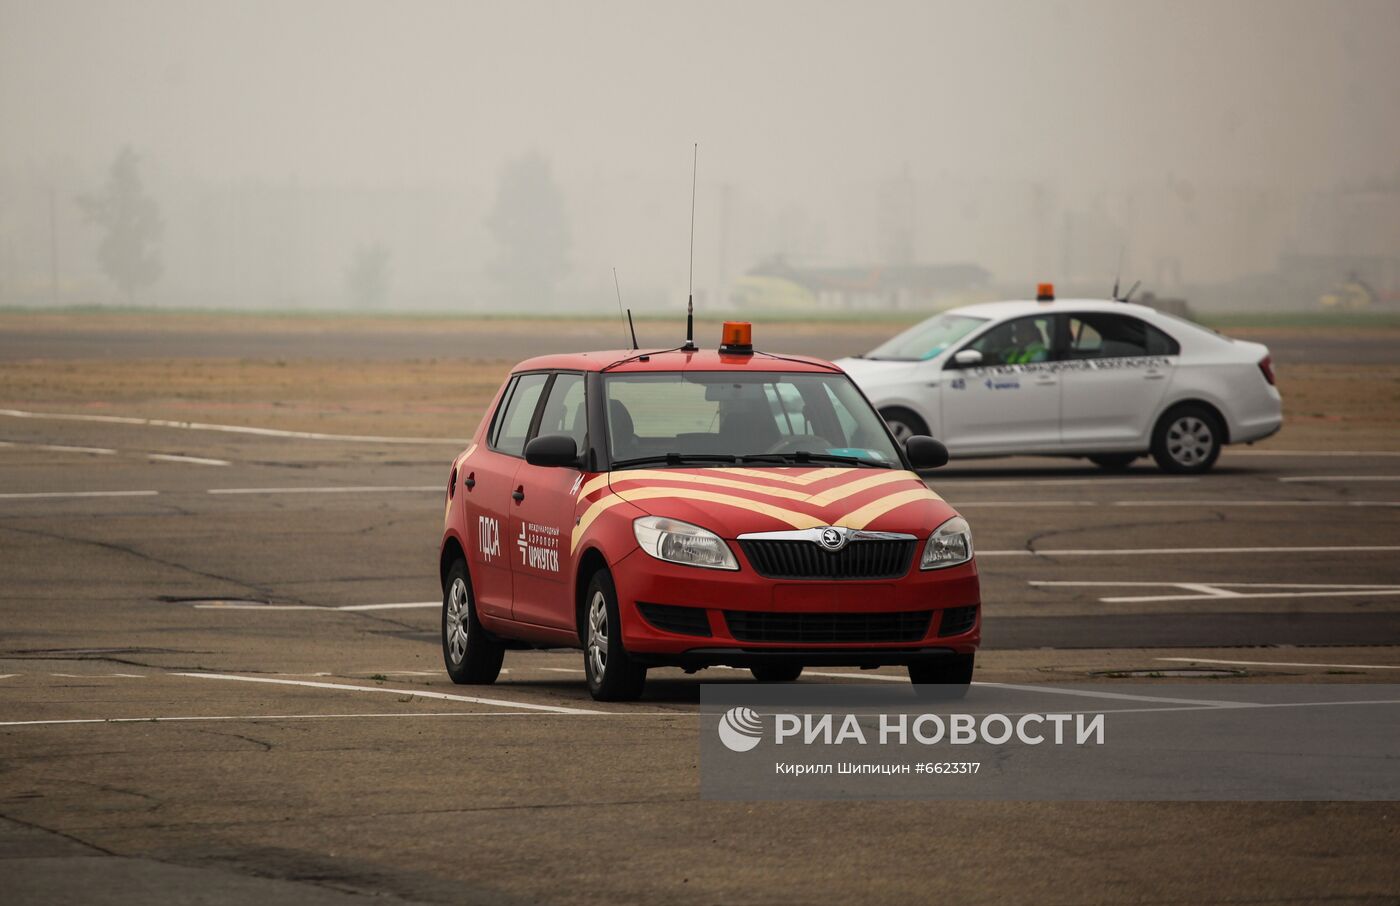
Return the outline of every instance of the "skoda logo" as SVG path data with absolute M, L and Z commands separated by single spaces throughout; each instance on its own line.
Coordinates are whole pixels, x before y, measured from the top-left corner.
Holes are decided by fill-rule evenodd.
M 844 533 L 833 527 L 827 527 L 821 531 L 819 538 L 820 544 L 829 551 L 838 551 L 846 544 L 846 537 Z

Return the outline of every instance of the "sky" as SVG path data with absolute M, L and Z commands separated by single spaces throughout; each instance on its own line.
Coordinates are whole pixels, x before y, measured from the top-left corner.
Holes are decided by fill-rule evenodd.
M 58 159 L 99 175 L 119 147 L 130 144 L 173 183 L 264 183 L 454 193 L 485 210 L 502 167 L 524 153 L 542 154 L 580 210 L 574 232 L 590 273 L 622 258 L 657 280 L 674 278 L 675 262 L 660 271 L 651 259 L 684 256 L 692 142 L 701 143 L 699 181 L 711 232 L 717 186 L 737 186 L 759 221 L 796 207 L 823 237 L 816 254 L 833 262 L 870 255 L 858 231 L 840 222 L 862 190 L 903 171 L 930 185 L 1047 184 L 1068 207 L 1089 206 L 1096 196 L 1172 180 L 1198 187 L 1249 186 L 1280 197 L 1400 175 L 1400 3 L 1393 0 L 1152 0 L 1012 2 L 365 2 L 358 0 L 267 2 L 0 0 L 0 167 L 13 174 L 38 171 Z M 939 258 L 936 223 L 922 253 Z

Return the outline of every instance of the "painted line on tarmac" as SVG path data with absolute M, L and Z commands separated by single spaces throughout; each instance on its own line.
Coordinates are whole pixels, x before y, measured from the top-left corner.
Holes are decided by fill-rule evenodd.
M 258 488 L 227 488 L 210 489 L 205 492 L 212 495 L 257 495 L 282 494 L 343 493 L 382 493 L 444 491 L 442 485 L 426 485 L 424 486 L 341 486 L 319 487 L 280 487 Z
M 149 453 L 148 458 L 154 461 L 205 465 L 210 466 L 230 466 L 232 462 L 220 459 L 171 454 Z
M 1173 589 L 1174 593 L 1166 594 L 1099 597 L 1101 603 L 1142 603 L 1196 601 L 1231 599 L 1264 599 L 1391 596 L 1400 595 L 1400 585 L 1392 584 L 1359 585 L 1355 584 L 1277 583 L 1248 583 L 1214 582 L 1205 583 L 1177 582 L 1054 581 L 1032 580 L 1027 583 L 1033 587 L 1072 587 Z
M 441 601 L 423 601 L 421 602 L 409 602 L 330 606 L 308 605 L 302 604 L 282 605 L 236 602 L 215 602 L 197 603 L 192 606 L 196 609 L 263 611 L 310 611 L 333 612 L 356 612 L 386 610 L 439 608 L 443 605 Z
M 1232 660 L 1201 658 L 1159 657 L 1154 660 L 1169 662 L 1215 664 L 1222 665 L 1295 667 L 1308 668 L 1331 668 L 1372 670 L 1376 669 L 1385 670 L 1400 670 L 1400 665 L 1372 665 L 1317 663 L 1299 662 L 1279 662 L 1244 660 Z
M 1191 548 L 1104 549 L 1069 549 L 1033 550 L 1021 549 L 976 551 L 976 557 L 1017 556 L 1057 557 L 1092 556 L 1151 556 L 1237 554 L 1310 553 L 1378 552 L 1400 552 L 1400 545 L 1372 545 L 1368 546 L 1311 546 L 1289 547 L 1241 547 L 1235 548 L 1215 547 Z
M 1061 508 L 1110 506 L 1115 507 L 1400 507 L 1400 501 L 1312 500 L 1301 501 L 1251 500 L 1128 500 L 1106 501 L 1076 500 L 1056 501 L 1036 500 L 1032 501 L 951 501 L 959 508 Z
M 352 692 L 362 692 L 403 695 L 451 701 L 465 702 L 490 706 L 559 714 L 589 714 L 608 713 L 594 710 L 522 702 L 420 690 L 344 684 L 211 673 L 186 673 L 176 672 L 168 675 L 194 678 L 293 686 Z
M 309 440 L 398 444 L 450 444 L 465 447 L 466 441 L 446 438 L 407 437 L 337 434 L 297 431 L 258 427 L 108 415 L 65 413 L 48 413 L 11 409 L 0 409 L 0 416 L 20 418 L 92 422 L 207 431 Z
M 1372 481 L 1379 482 L 1400 481 L 1400 475 L 1353 475 L 1351 476 L 1291 476 L 1279 477 L 1277 481 L 1286 483 L 1311 482 L 1367 482 Z
M 1161 486 L 1171 486 L 1199 481 L 1199 478 L 1165 477 L 1117 478 L 1112 477 L 1094 478 L 1045 479 L 967 479 L 949 475 L 931 479 L 932 483 L 942 486 L 986 485 L 1039 486 L 1070 485 L 1091 485 L 1098 486 L 1124 484 L 1149 483 Z
M 1391 457 L 1400 456 L 1400 451 L 1318 451 L 1255 449 L 1236 449 L 1227 446 L 1222 452 L 1229 455 L 1264 456 L 1303 457 Z
M 84 491 L 48 492 L 0 493 L 0 499 L 37 499 L 60 498 L 91 498 L 114 497 L 144 497 L 157 495 L 161 492 L 154 490 L 128 490 L 126 491 Z
M 316 714 L 177 716 L 159 716 L 127 718 L 48 719 L 0 722 L 0 727 L 145 723 L 274 721 L 299 720 L 373 719 L 382 718 L 398 719 L 437 718 L 495 718 L 524 716 L 535 717 L 540 716 L 536 711 L 507 711 L 479 712 L 375 712 L 340 714 L 336 713 Z M 579 711 L 556 716 L 595 717 L 648 717 L 663 716 L 674 717 L 683 712 L 667 711 L 597 711 L 587 712 Z

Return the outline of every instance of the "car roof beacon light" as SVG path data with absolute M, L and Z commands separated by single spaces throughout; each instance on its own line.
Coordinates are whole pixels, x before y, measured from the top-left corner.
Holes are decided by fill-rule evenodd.
M 752 340 L 752 324 L 748 322 L 725 321 L 723 325 L 722 332 L 722 340 L 719 350 L 722 354 L 745 355 L 752 355 L 754 350 Z
M 1054 293 L 1054 287 L 1052 283 L 1039 283 L 1037 289 L 1037 295 L 1036 300 L 1039 302 L 1053 302 L 1055 298 Z

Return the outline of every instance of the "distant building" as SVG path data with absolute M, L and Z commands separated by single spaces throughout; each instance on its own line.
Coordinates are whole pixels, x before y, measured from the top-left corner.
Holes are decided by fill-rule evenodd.
M 774 258 L 750 270 L 735 288 L 736 301 L 744 306 L 810 304 L 829 309 L 920 309 L 955 303 L 970 291 L 985 287 L 992 275 L 979 265 L 961 263 L 938 265 L 879 265 L 844 267 L 800 267 L 791 265 L 781 258 Z

